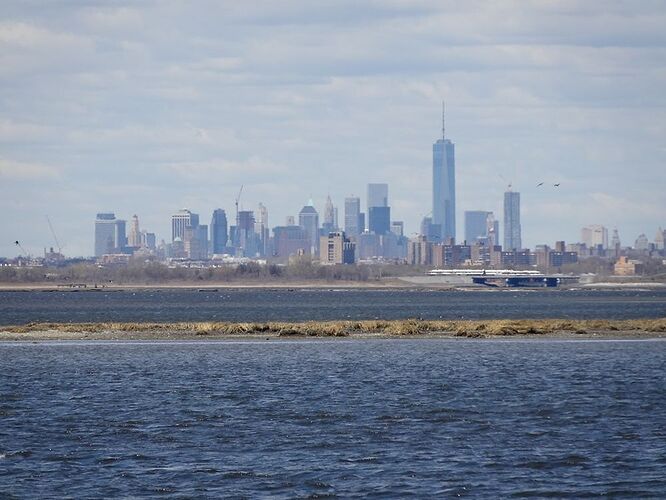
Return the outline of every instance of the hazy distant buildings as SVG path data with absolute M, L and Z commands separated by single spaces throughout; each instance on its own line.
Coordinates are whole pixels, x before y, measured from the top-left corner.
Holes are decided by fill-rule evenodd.
M 106 254 L 121 253 L 126 245 L 126 224 L 124 220 L 115 219 L 115 213 L 98 213 L 95 222 L 95 256 L 100 257 Z
M 388 207 L 388 184 L 384 183 L 369 183 L 367 187 L 367 204 L 368 210 L 372 207 Z
M 391 232 L 397 236 L 399 237 L 403 237 L 404 235 L 404 222 L 402 221 L 392 221 L 391 224 Z
M 364 221 L 361 220 L 360 203 L 360 198 L 356 197 L 345 197 L 344 227 L 344 231 L 348 237 L 354 237 L 361 233 L 365 230 L 364 225 Z
M 504 195 L 504 251 L 512 251 L 522 249 L 520 212 L 520 193 L 509 190 Z
M 217 209 L 213 211 L 210 227 L 210 236 L 212 253 L 220 255 L 221 254 L 225 254 L 228 240 L 228 223 L 225 210 L 221 209 Z
M 584 227 L 581 231 L 581 241 L 590 249 L 600 249 L 604 250 L 608 248 L 608 229 L 602 225 L 595 224 Z
M 314 207 L 312 200 L 309 200 L 308 204 L 303 207 L 299 213 L 299 225 L 305 232 L 308 243 L 308 253 L 314 256 L 318 254 L 319 250 L 319 218 L 318 213 Z
M 445 124 L 443 111 L 442 122 L 442 138 L 436 141 L 433 146 L 433 199 L 432 222 L 436 229 L 441 227 L 438 240 L 455 239 L 456 235 L 455 161 L 455 154 L 454 145 L 450 140 L 445 138 Z

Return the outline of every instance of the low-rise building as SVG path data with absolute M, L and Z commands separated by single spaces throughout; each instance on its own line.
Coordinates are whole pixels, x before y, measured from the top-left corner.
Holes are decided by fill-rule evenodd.
M 643 273 L 643 263 L 638 260 L 629 259 L 629 257 L 625 256 L 621 256 L 614 265 L 614 274 L 618 276 L 631 276 Z

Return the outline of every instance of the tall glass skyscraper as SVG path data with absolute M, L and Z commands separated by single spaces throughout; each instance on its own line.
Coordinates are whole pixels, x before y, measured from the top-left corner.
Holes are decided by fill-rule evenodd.
M 433 200 L 432 223 L 441 227 L 441 239 L 456 238 L 455 189 L 455 156 L 454 145 L 450 140 L 445 138 L 444 108 L 443 107 L 442 122 L 442 138 L 436 141 L 433 146 Z
M 212 250 L 213 254 L 223 254 L 227 245 L 228 239 L 228 223 L 225 210 L 221 209 L 216 209 L 213 213 L 210 228 L 210 238 L 212 245 Z
M 354 237 L 363 232 L 365 227 L 361 227 L 360 213 L 360 198 L 354 196 L 345 198 L 345 216 L 344 231 L 348 237 Z
M 479 238 L 483 239 L 488 237 L 488 231 L 487 222 L 488 216 L 493 212 L 481 211 L 464 211 L 465 231 L 465 239 L 468 245 L 473 245 Z
M 504 195 L 504 250 L 509 251 L 522 249 L 520 216 L 520 193 L 509 190 Z
M 304 229 L 309 248 L 307 249 L 311 255 L 318 255 L 319 251 L 319 222 L 318 213 L 313 206 L 313 201 L 309 200 L 308 205 L 304 206 L 299 213 L 299 226 Z

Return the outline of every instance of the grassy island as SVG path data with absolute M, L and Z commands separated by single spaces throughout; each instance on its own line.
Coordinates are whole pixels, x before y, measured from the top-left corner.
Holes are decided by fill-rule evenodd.
M 0 327 L 0 340 L 14 341 L 20 340 L 191 340 L 206 338 L 271 338 L 346 337 L 357 338 L 380 337 L 459 337 L 476 338 L 530 335 L 577 335 L 634 336 L 639 335 L 666 336 L 666 318 L 633 320 L 578 320 L 556 319 L 486 320 L 470 321 L 384 320 L 349 321 L 277 322 L 232 323 L 226 322 L 154 323 L 32 323 L 24 325 Z

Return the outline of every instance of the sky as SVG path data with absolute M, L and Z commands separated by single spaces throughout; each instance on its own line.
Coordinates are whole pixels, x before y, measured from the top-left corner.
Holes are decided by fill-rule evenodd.
M 215 207 L 234 213 L 234 201 L 242 184 L 241 208 L 255 211 L 260 201 L 268 207 L 270 226 L 281 225 L 312 198 L 321 216 L 327 195 L 331 196 L 342 221 L 345 195 L 359 195 L 365 208 L 367 183 L 387 181 L 393 220 L 404 220 L 408 236 L 418 230 L 420 220 L 432 210 L 432 144 L 441 135 L 441 101 L 446 100 L 446 133 L 456 146 L 458 240 L 464 238 L 463 211 L 489 210 L 502 220 L 503 193 L 509 184 L 521 193 L 523 245 L 579 241 L 581 226 L 599 224 L 618 229 L 623 245 L 631 245 L 641 232 L 652 241 L 658 227 L 666 224 L 666 1 L 621 1 L 552 0 L 458 1 L 185 1 L 3 0 L 0 13 L 0 256 L 17 256 L 16 239 L 33 255 L 55 244 L 45 217 L 49 217 L 66 256 L 92 255 L 95 213 L 109 211 L 126 220 L 137 213 L 142 229 L 157 233 L 158 239 L 170 239 L 170 215 L 187 207 L 208 223 Z

